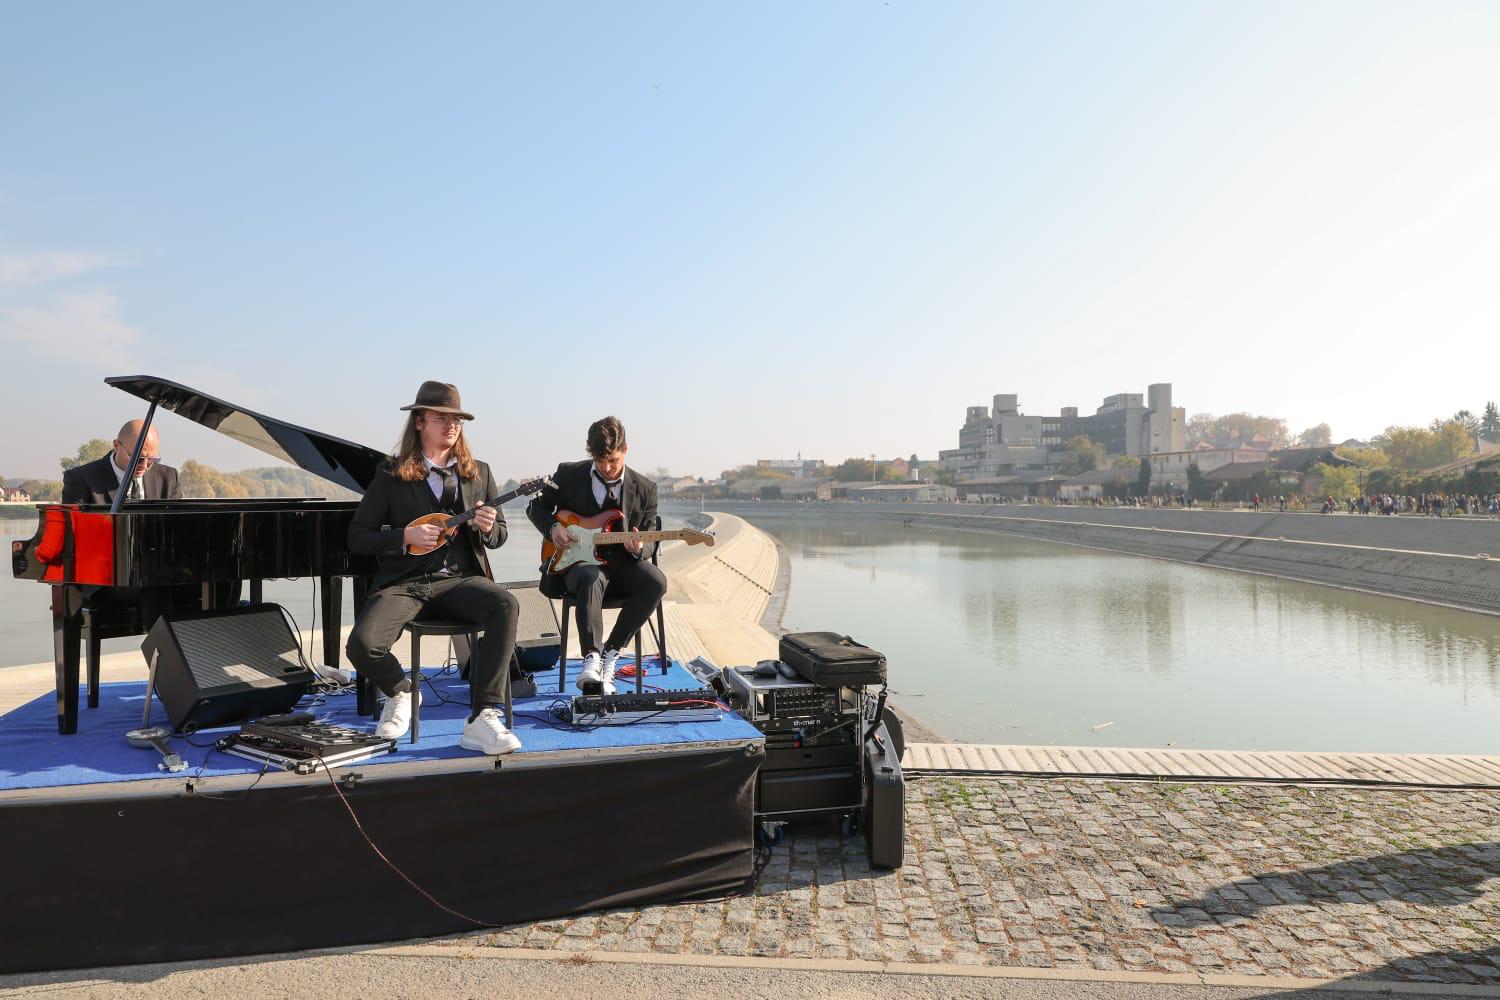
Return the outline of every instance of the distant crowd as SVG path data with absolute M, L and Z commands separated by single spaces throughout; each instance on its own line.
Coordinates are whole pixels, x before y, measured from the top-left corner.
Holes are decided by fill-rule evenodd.
M 1340 502 L 1329 496 L 1324 503 L 1324 512 L 1332 512 L 1341 506 L 1346 513 L 1394 515 L 1399 514 L 1414 514 L 1437 517 L 1467 515 L 1500 516 L 1500 494 L 1480 495 L 1450 495 L 1439 493 L 1424 493 L 1414 496 L 1385 494 L 1349 497 Z
M 1453 495 L 1438 493 L 1423 493 L 1415 495 L 1381 494 L 1337 499 L 1331 496 L 1310 500 L 1296 495 L 1252 496 L 1248 501 L 1196 500 L 1181 494 L 1159 495 L 1143 498 L 1094 497 L 1075 500 L 1034 496 L 1019 498 L 981 496 L 968 498 L 968 502 L 1010 504 L 1110 507 L 1161 508 L 1246 508 L 1257 511 L 1317 510 L 1326 513 L 1434 516 L 1438 517 L 1477 516 L 1500 518 L 1500 493 L 1485 495 Z

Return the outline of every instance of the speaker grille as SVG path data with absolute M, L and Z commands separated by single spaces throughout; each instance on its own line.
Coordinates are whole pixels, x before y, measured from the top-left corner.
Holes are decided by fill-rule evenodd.
M 302 670 L 297 643 L 280 613 L 262 613 L 175 621 L 172 626 L 180 644 L 187 664 L 199 688 L 208 689 L 237 685 L 256 687 L 273 687 L 284 683 L 289 676 Z

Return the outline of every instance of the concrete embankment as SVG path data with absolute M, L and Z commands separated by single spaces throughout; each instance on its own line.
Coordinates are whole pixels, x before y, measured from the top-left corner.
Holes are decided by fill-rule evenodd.
M 1500 520 L 1454 519 L 1209 510 L 956 504 L 789 503 L 761 502 L 726 507 L 750 517 L 875 518 L 913 526 L 959 531 L 989 531 L 1392 596 L 1490 614 L 1500 614 Z
M 678 543 L 662 547 L 660 563 L 670 582 L 666 603 L 669 614 L 684 622 L 713 661 L 721 665 L 754 663 L 777 655 L 776 621 L 766 622 L 767 614 L 787 572 L 774 539 L 734 515 L 705 514 L 701 523 L 715 534 L 713 546 Z

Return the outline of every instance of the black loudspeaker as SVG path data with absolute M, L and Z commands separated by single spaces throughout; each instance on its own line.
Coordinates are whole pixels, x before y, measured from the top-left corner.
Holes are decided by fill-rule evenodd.
M 560 648 L 559 636 L 555 633 L 544 633 L 538 638 L 519 640 L 515 643 L 516 662 L 521 672 L 527 675 L 556 669 Z
M 314 674 L 303 666 L 300 647 L 279 605 L 262 604 L 216 612 L 158 618 L 140 648 L 154 671 L 156 693 L 165 707 L 175 731 L 183 733 L 289 711 L 314 683 Z

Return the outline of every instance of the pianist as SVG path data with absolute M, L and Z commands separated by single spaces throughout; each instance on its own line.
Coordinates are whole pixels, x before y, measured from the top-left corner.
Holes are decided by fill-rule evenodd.
M 126 490 L 126 499 L 175 500 L 182 498 L 177 471 L 172 467 L 160 464 L 158 435 L 155 426 L 149 429 L 137 463 L 126 471 L 144 421 L 137 419 L 123 425 L 112 445 L 112 452 L 96 460 L 65 471 L 62 484 L 61 503 L 111 504 L 122 484 Z
M 112 444 L 112 453 L 64 472 L 61 496 L 61 503 L 110 505 L 121 488 L 125 488 L 127 500 L 182 500 L 177 469 L 160 463 L 159 440 L 155 426 L 148 429 L 138 461 L 130 468 L 130 459 L 145 422 L 135 418 L 122 426 Z M 148 630 L 160 616 L 201 608 L 201 588 L 197 583 L 171 587 L 88 587 L 80 595 L 95 612 L 125 621 L 138 617 L 140 630 Z M 238 596 L 237 584 L 221 585 L 216 595 L 220 603 L 232 603 Z
M 484 633 L 470 663 L 471 711 L 459 745 L 491 755 L 509 753 L 521 745 L 501 719 L 504 675 L 512 657 L 519 612 L 518 600 L 493 581 L 484 547 L 497 548 L 507 539 L 507 527 L 502 513 L 482 502 L 500 495 L 488 466 L 472 457 L 461 426 L 473 416 L 462 409 L 457 387 L 431 380 L 423 383 L 413 404 L 400 408 L 409 412 L 397 454 L 384 463 L 361 500 L 349 528 L 348 543 L 354 553 L 379 557 L 373 592 L 365 604 L 348 641 L 347 654 L 355 669 L 372 679 L 386 697 L 376 732 L 381 738 L 397 738 L 409 730 L 414 691 L 391 649 L 406 624 L 420 614 L 479 625 Z M 410 522 L 436 512 L 460 513 L 475 509 L 475 516 L 446 544 L 422 555 L 407 555 L 407 546 L 430 547 L 440 540 L 439 528 Z

